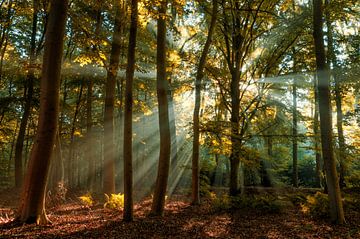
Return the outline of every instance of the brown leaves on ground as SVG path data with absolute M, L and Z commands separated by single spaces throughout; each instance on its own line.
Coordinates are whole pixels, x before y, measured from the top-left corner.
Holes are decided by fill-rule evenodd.
M 314 220 L 304 215 L 295 207 L 290 207 L 277 214 L 265 214 L 261 211 L 251 210 L 232 210 L 220 212 L 214 212 L 207 200 L 199 206 L 191 206 L 183 196 L 173 197 L 167 202 L 165 215 L 161 217 L 149 217 L 151 199 L 147 199 L 135 205 L 135 222 L 127 223 L 122 221 L 122 212 L 104 209 L 101 203 L 90 208 L 82 206 L 79 201 L 73 200 L 48 211 L 48 215 L 53 224 L 47 226 L 25 225 L 15 226 L 8 223 L 13 214 L 12 210 L 0 200 L 0 238 L 121 238 L 360 238 L 360 215 L 354 212 L 348 216 L 348 224 L 341 226 L 334 226 L 325 221 Z

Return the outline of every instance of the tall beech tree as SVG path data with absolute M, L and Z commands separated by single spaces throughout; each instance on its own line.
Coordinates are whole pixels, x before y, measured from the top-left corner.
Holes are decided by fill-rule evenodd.
M 169 118 L 169 113 L 167 93 L 168 92 L 169 84 L 166 78 L 166 22 L 167 0 L 161 0 L 159 5 L 157 25 L 157 52 L 156 56 L 157 74 L 157 93 L 159 117 L 160 139 L 160 149 L 158 169 L 154 194 L 151 210 L 151 215 L 162 215 L 163 213 L 168 180 L 171 148 L 171 140 Z
M 137 33 L 138 11 L 138 0 L 131 0 L 131 15 L 130 30 L 128 50 L 128 59 L 126 73 L 125 105 L 124 124 L 124 137 L 123 146 L 124 168 L 124 221 L 133 221 L 133 188 L 132 147 L 132 121 L 133 99 L 133 82 L 135 67 L 135 63 L 136 37 Z
M 35 142 L 33 146 L 22 192 L 18 213 L 17 220 L 21 222 L 43 224 L 49 222 L 45 212 L 45 191 L 47 176 L 49 169 L 58 125 L 59 109 L 59 101 L 60 79 L 61 63 L 63 51 L 64 36 L 68 2 L 67 0 L 52 0 L 50 3 L 50 9 L 49 20 L 46 34 L 42 70 L 41 87 L 40 110 L 38 128 Z
M 326 63 L 326 59 L 324 43 L 323 24 L 323 7 L 322 0 L 313 0 L 313 34 L 315 46 L 316 62 L 318 82 L 320 125 L 321 138 L 323 159 L 326 173 L 326 177 L 328 192 L 330 207 L 330 212 L 331 220 L 339 224 L 341 224 L 345 222 L 344 214 L 337 172 L 336 169 L 336 164 L 334 156 L 332 126 L 331 108 L 330 87 L 330 74 L 329 69 Z
M 116 151 L 114 139 L 114 109 L 115 95 L 116 79 L 118 71 L 121 50 L 121 46 L 122 20 L 122 13 L 120 1 L 116 0 L 114 3 L 116 11 L 115 15 L 115 19 L 112 43 L 111 47 L 110 60 L 110 64 L 107 70 L 107 78 L 106 82 L 104 122 L 104 158 L 103 181 L 103 189 L 104 193 L 108 194 L 115 193 L 115 153 Z
M 32 30 L 30 42 L 29 63 L 29 68 L 26 81 L 25 80 L 24 95 L 25 102 L 24 107 L 24 111 L 21 120 L 19 131 L 16 142 L 15 149 L 15 187 L 21 187 L 23 176 L 23 149 L 25 137 L 26 129 L 32 106 L 34 86 L 35 74 L 36 46 L 36 38 L 38 18 L 38 0 L 33 0 L 33 9 Z
M 329 66 L 332 71 L 332 75 L 334 79 L 334 87 L 336 110 L 336 121 L 338 137 L 338 150 L 339 172 L 339 181 L 340 187 L 345 187 L 345 178 L 347 170 L 347 164 L 345 148 L 345 140 L 343 126 L 343 118 L 344 118 L 342 110 L 342 90 L 339 77 L 338 71 L 340 68 L 337 59 L 335 51 L 335 45 L 333 33 L 333 29 L 329 7 L 325 13 L 326 19 L 327 34 L 328 44 L 328 62 L 331 63 Z M 325 0 L 326 5 L 330 5 L 330 0 Z
M 199 62 L 196 75 L 195 84 L 195 105 L 193 115 L 193 140 L 192 163 L 192 204 L 200 204 L 199 183 L 199 176 L 200 171 L 199 162 L 199 135 L 200 137 L 199 128 L 200 119 L 199 115 L 201 102 L 201 92 L 202 80 L 204 76 L 204 69 L 206 62 L 207 55 L 211 45 L 213 33 L 216 26 L 217 14 L 218 8 L 218 4 L 217 0 L 212 1 L 213 6 L 210 24 L 206 41 Z
M 94 81 L 92 77 L 89 77 L 87 84 L 86 111 L 86 141 L 87 143 L 86 156 L 88 163 L 88 176 L 87 180 L 88 188 L 92 191 L 95 187 L 95 177 L 96 173 L 95 160 L 96 162 L 95 156 L 95 152 L 94 148 L 95 144 L 93 129 L 93 116 L 92 118 L 93 110 L 93 101 Z M 94 34 L 95 32 L 94 40 L 95 44 L 93 45 L 92 49 L 95 54 L 98 53 L 99 47 L 99 39 L 101 35 L 102 29 L 103 18 L 102 13 L 102 9 L 104 4 L 104 0 L 96 0 L 95 5 L 95 10 L 94 19 L 96 20 Z
M 293 186 L 297 188 L 298 186 L 298 134 L 298 129 L 297 123 L 298 125 L 297 108 L 297 81 L 296 83 L 297 78 L 295 75 L 293 81 L 292 95 L 293 99 L 292 118 L 292 147 L 293 169 L 293 176 L 292 180 Z M 293 49 L 293 68 L 295 74 L 296 72 L 296 51 L 294 47 Z

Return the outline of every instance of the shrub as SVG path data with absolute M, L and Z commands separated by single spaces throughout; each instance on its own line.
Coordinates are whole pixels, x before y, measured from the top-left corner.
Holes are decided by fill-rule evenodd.
M 263 195 L 265 196 L 255 197 L 255 199 L 252 203 L 252 206 L 253 208 L 265 213 L 279 213 L 281 210 L 281 205 L 278 200 L 274 197 L 269 195 Z
M 79 197 L 79 198 L 83 205 L 87 207 L 91 207 L 94 203 L 94 201 L 90 193 L 88 193 L 84 195 Z
M 200 174 L 199 191 L 201 197 L 210 197 L 210 182 L 209 178 L 205 175 L 204 174 Z
M 360 188 L 360 170 L 359 170 L 352 172 L 349 176 L 345 176 L 346 184 L 349 187 Z
M 220 198 L 212 196 L 212 207 L 214 211 L 224 211 L 232 209 L 249 209 L 261 211 L 263 213 L 280 213 L 282 206 L 276 199 L 276 198 L 268 195 L 260 196 L 239 196 L 233 197 L 226 195 L 221 196 Z
M 305 194 L 301 193 L 295 193 L 297 194 L 293 194 L 289 196 L 289 199 L 293 205 L 298 206 L 300 206 L 306 202 L 307 198 Z
M 106 194 L 105 193 L 106 201 L 104 205 L 104 208 L 113 209 L 121 210 L 124 206 L 124 194 L 118 193 L 120 194 L 111 194 L 110 197 Z
M 326 218 L 329 217 L 329 202 L 328 197 L 327 195 L 320 192 L 318 192 L 314 195 L 310 195 L 306 197 L 306 201 L 300 205 L 301 207 L 301 211 L 314 217 Z
M 216 212 L 226 211 L 231 209 L 232 207 L 232 202 L 230 196 L 226 195 L 222 195 L 221 197 L 218 197 L 213 193 L 210 194 L 211 202 L 211 206 L 213 211 Z

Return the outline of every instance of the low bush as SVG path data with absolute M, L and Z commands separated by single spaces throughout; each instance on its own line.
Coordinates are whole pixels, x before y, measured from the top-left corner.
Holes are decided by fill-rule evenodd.
M 223 211 L 235 209 L 248 209 L 261 211 L 263 213 L 277 213 L 281 212 L 282 205 L 276 197 L 268 195 L 246 196 L 239 196 L 233 197 L 226 195 L 220 197 L 212 196 L 212 207 L 214 211 Z
M 79 197 L 80 200 L 83 205 L 87 207 L 90 207 L 94 205 L 94 201 L 90 193 L 88 193 L 84 195 Z
M 105 195 L 106 201 L 104 205 L 104 208 L 120 210 L 124 207 L 124 194 L 118 193 L 120 194 L 111 194 L 110 196 L 106 194 Z
M 317 191 L 314 195 L 310 195 L 306 197 L 306 201 L 305 202 L 300 204 L 301 210 L 303 212 L 312 216 L 312 217 L 327 218 L 329 217 L 329 200 L 327 195 L 323 193 Z

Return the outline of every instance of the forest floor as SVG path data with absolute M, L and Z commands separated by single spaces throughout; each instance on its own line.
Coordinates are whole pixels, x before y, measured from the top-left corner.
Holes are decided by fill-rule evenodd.
M 73 195 L 62 204 L 49 208 L 47 212 L 52 224 L 44 226 L 30 225 L 14 225 L 12 221 L 17 203 L 16 192 L 8 190 L 1 193 L 0 200 L 0 238 L 127 238 L 260 238 L 360 238 L 360 211 L 346 210 L 347 223 L 337 227 L 324 219 L 315 219 L 301 212 L 300 208 L 285 200 L 281 210 L 274 213 L 255 208 L 234 209 L 223 207 L 221 199 L 217 201 L 217 210 L 214 209 L 214 200 L 204 200 L 200 206 L 192 206 L 184 196 L 173 196 L 167 200 L 165 212 L 163 217 L 149 217 L 151 198 L 145 199 L 135 205 L 134 222 L 128 223 L 122 221 L 122 211 L 116 210 L 104 209 L 103 204 L 99 202 L 90 207 L 83 205 L 77 196 Z

